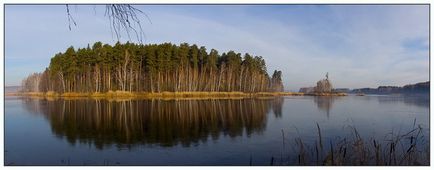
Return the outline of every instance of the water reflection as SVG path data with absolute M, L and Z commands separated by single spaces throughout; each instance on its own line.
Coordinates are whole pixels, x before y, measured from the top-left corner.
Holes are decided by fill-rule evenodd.
M 278 97 L 274 98 L 272 103 L 273 107 L 272 107 L 274 115 L 276 116 L 274 117 L 281 118 L 282 116 L 282 107 L 284 102 L 284 98 L 282 97 Z
M 429 107 L 430 99 L 429 93 L 425 95 L 396 95 L 382 96 L 377 98 L 380 103 L 395 103 L 400 102 L 410 106 L 427 107 Z
M 27 109 L 34 113 L 42 114 L 49 121 L 53 133 L 60 138 L 66 138 L 71 145 L 77 142 L 94 144 L 99 149 L 115 144 L 119 147 L 125 147 L 129 148 L 137 144 L 156 144 L 162 146 L 171 146 L 179 144 L 186 146 L 200 142 L 205 142 L 210 137 L 216 141 L 222 135 L 233 137 L 239 136 L 245 134 L 248 136 L 253 133 L 260 133 L 264 131 L 266 126 L 267 113 L 272 109 L 276 117 L 281 117 L 282 111 L 283 98 L 269 99 L 226 99 L 216 100 L 212 99 L 208 100 L 132 100 L 116 101 L 84 99 L 80 100 L 60 100 L 32 99 L 28 98 L 23 101 Z
M 337 97 L 331 96 L 315 96 L 314 98 L 314 102 L 315 102 L 319 110 L 326 112 L 327 118 L 329 118 L 330 114 L 330 110 L 331 110 L 333 106 L 333 102 L 335 101 Z

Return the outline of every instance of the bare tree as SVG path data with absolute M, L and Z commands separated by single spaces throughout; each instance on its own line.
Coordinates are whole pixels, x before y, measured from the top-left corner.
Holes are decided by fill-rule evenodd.
M 139 42 L 143 42 L 143 39 L 145 36 L 140 20 L 140 15 L 144 15 L 151 25 L 152 23 L 148 15 L 139 9 L 132 6 L 133 5 L 119 4 L 109 4 L 105 6 L 105 16 L 108 17 L 110 24 L 110 28 L 112 32 L 116 35 L 118 41 L 121 37 L 122 31 L 125 31 L 129 39 L 131 39 L 131 33 L 135 36 Z M 66 9 L 68 21 L 68 27 L 71 31 L 71 25 L 77 26 L 77 24 L 70 12 L 70 4 L 66 4 Z
M 21 84 L 22 90 L 22 92 L 39 92 L 39 90 L 41 79 L 42 73 L 34 73 L 30 75 L 27 78 L 22 81 L 22 86 Z
M 321 79 L 323 80 L 318 81 L 314 91 L 318 93 L 331 93 L 332 91 L 332 87 L 333 89 L 331 82 L 330 83 L 328 76 L 328 72 L 326 75 L 326 79 Z

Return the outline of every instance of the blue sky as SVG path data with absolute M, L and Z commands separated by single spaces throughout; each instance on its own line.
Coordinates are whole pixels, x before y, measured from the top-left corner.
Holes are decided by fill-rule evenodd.
M 151 18 L 152 24 L 143 16 L 142 24 L 146 38 L 143 43 L 155 43 L 170 42 L 178 44 L 182 42 L 194 43 L 223 52 L 229 50 L 261 56 L 265 58 L 269 74 L 275 69 L 282 70 L 285 89 L 295 91 L 304 86 L 312 86 L 328 72 L 335 87 L 359 88 L 364 87 L 376 87 L 380 85 L 402 85 L 429 80 L 429 7 L 421 5 L 396 5 L 392 6 L 376 5 L 235 5 L 182 5 L 162 6 L 136 5 Z M 30 73 L 43 71 L 49 64 L 51 58 L 55 53 L 64 51 L 68 46 L 84 47 L 97 41 L 113 44 L 117 41 L 111 32 L 108 20 L 104 15 L 105 9 L 101 6 L 71 6 L 71 13 L 78 24 L 69 31 L 65 5 L 53 5 L 19 6 L 5 5 L 5 72 L 6 85 L 19 85 L 22 79 Z M 122 41 L 136 41 L 123 35 Z

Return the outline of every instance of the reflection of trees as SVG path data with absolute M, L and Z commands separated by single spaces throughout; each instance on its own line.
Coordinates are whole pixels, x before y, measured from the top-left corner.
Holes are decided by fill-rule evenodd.
M 64 136 L 69 142 L 73 144 L 77 141 L 87 143 L 94 143 L 96 147 L 102 149 L 106 145 L 114 144 L 130 146 L 133 144 L 158 144 L 162 146 L 171 146 L 179 143 L 184 146 L 188 146 L 199 141 L 206 141 L 209 136 L 216 140 L 221 135 L 227 135 L 231 137 L 241 136 L 243 133 L 250 134 L 256 132 L 261 132 L 265 129 L 266 121 L 266 114 L 272 104 L 273 100 L 244 99 L 237 100 L 134 100 L 118 101 L 96 100 L 54 100 L 50 101 L 44 100 L 26 100 L 25 103 L 28 109 L 38 112 L 38 109 L 49 120 L 53 133 L 60 137 Z M 282 107 L 274 104 L 273 108 Z
M 429 107 L 430 99 L 430 98 L 429 94 L 425 95 L 399 95 L 393 96 L 395 95 L 377 97 L 379 103 L 403 103 L 410 106 Z
M 280 117 L 278 118 L 282 117 L 282 108 L 284 100 L 284 98 L 282 97 L 276 97 L 275 99 L 274 97 L 272 104 L 273 102 L 273 108 L 272 106 L 273 112 L 275 115 L 275 117 Z
M 335 99 L 335 97 L 331 96 L 315 96 L 314 98 L 314 102 L 316 103 L 318 108 L 323 111 L 326 112 L 328 118 L 330 115 L 330 111 L 332 108 L 333 103 Z
M 40 97 L 34 97 L 30 98 L 28 97 L 24 97 L 20 100 L 22 100 L 24 108 L 26 109 L 33 114 L 41 114 L 44 106 L 46 106 L 45 102 L 42 99 L 44 98 Z

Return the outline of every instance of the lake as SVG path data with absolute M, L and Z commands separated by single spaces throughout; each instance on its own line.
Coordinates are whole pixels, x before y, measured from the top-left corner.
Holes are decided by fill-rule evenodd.
M 387 147 L 387 139 L 391 136 L 404 134 L 417 127 L 421 128 L 419 136 L 419 151 L 429 154 L 429 96 L 391 96 L 379 95 L 351 96 L 339 97 L 291 96 L 271 98 L 249 99 L 164 100 L 158 99 L 153 100 L 137 99 L 132 100 L 60 99 L 19 97 L 5 96 L 5 165 L 271 165 L 298 165 L 300 161 L 300 148 L 312 153 L 319 141 L 318 128 L 320 132 L 325 154 L 334 143 L 344 138 L 351 139 L 355 135 L 367 140 L 373 139 Z M 422 161 L 422 166 L 430 163 Z M 299 140 L 304 143 L 301 147 Z M 365 145 L 372 145 L 367 141 Z M 312 158 L 308 162 L 315 162 Z

